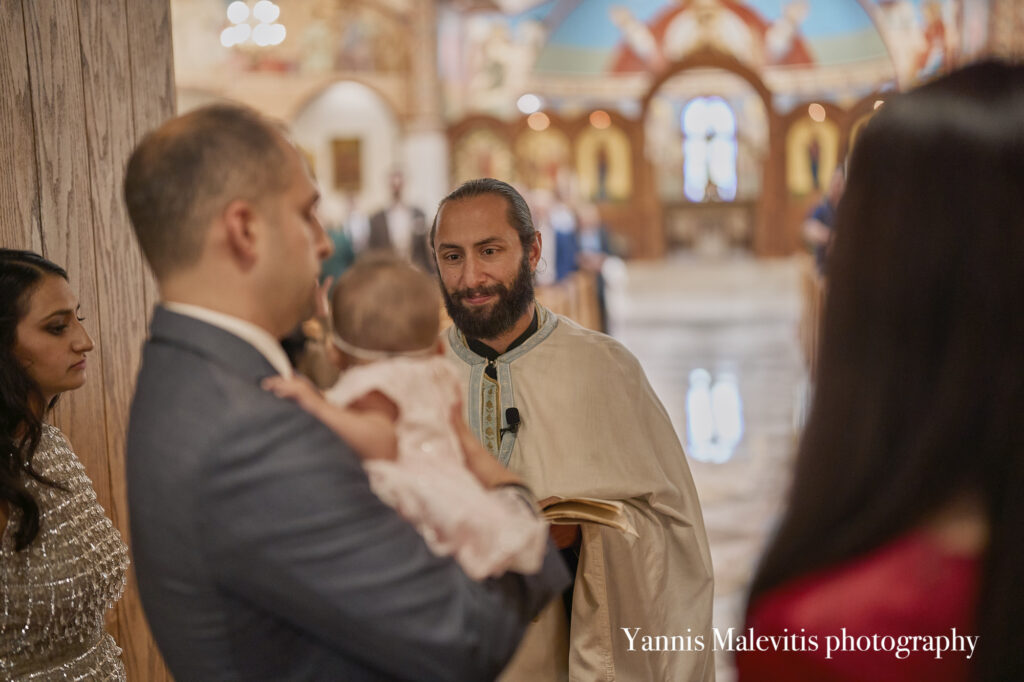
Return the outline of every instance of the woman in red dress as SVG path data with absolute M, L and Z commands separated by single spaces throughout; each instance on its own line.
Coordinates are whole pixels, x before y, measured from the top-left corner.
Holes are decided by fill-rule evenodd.
M 827 266 L 829 289 L 824 315 L 817 383 L 810 416 L 800 447 L 788 509 L 754 579 L 746 622 L 763 646 L 736 654 L 741 681 L 1024 681 L 1024 629 L 1017 620 L 1024 611 L 1024 552 L 1020 538 L 1024 521 L 1024 67 L 988 62 L 968 67 L 887 102 L 861 134 L 851 160 L 846 192 L 838 208 L 836 238 Z

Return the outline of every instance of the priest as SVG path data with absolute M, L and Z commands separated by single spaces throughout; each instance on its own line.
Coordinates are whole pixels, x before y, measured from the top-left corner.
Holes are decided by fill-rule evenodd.
M 712 624 L 713 574 L 701 510 L 685 456 L 671 422 L 635 357 L 616 341 L 548 311 L 534 300 L 533 276 L 541 254 L 541 241 L 524 198 L 506 182 L 479 178 L 463 184 L 442 201 L 429 234 L 446 306 L 454 324 L 442 337 L 465 382 L 467 419 L 479 438 L 502 463 L 521 475 L 539 498 L 587 497 L 620 502 L 628 531 L 595 524 L 554 527 L 553 536 L 577 577 L 564 599 L 551 604 L 531 629 L 502 679 L 540 681 L 579 680 L 666 680 L 700 682 L 714 679 Z M 680 646 L 652 652 L 639 645 L 644 635 L 665 636 Z

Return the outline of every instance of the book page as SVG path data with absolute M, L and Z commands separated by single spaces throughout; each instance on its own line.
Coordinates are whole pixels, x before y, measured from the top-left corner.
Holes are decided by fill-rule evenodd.
M 624 506 L 620 501 L 604 500 L 589 498 L 549 498 L 543 501 L 542 514 L 551 524 L 565 524 L 594 523 L 607 526 L 634 535 L 638 534 L 624 513 Z

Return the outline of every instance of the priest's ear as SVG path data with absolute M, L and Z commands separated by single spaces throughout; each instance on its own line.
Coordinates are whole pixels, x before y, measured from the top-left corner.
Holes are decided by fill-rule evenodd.
M 528 255 L 531 271 L 531 272 L 535 272 L 541 256 L 542 248 L 542 236 L 539 231 L 535 231 L 532 241 L 528 248 Z

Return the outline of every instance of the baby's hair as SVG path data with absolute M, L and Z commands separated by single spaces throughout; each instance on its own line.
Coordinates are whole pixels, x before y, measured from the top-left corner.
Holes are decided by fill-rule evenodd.
M 332 299 L 332 314 L 335 331 L 345 342 L 365 350 L 387 352 L 406 352 L 428 348 L 437 340 L 440 324 L 440 296 L 433 278 L 409 263 L 387 252 L 368 254 L 360 259 L 339 278 Z

